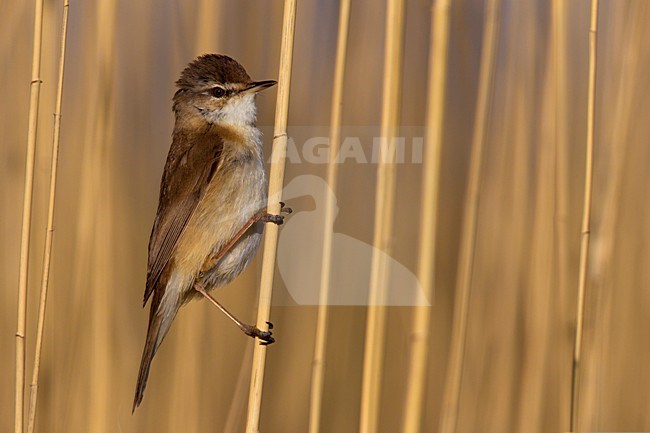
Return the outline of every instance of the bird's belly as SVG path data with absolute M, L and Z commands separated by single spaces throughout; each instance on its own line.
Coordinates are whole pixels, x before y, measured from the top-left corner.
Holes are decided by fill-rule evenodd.
M 220 261 L 207 271 L 201 275 L 201 282 L 209 289 L 219 287 L 228 283 L 241 273 L 249 264 L 254 257 L 259 247 L 261 240 L 263 227 L 261 223 L 256 223 L 224 256 Z M 220 251 L 216 248 L 214 252 Z
M 213 254 L 218 253 L 249 220 L 252 216 L 266 205 L 266 186 L 262 161 L 251 161 L 240 166 L 233 167 L 217 174 L 208 187 L 203 198 L 197 207 L 178 243 L 174 256 L 174 273 L 186 281 L 185 290 L 189 291 L 194 280 L 199 274 L 207 259 Z M 262 224 L 257 223 L 228 251 L 216 265 L 201 274 L 201 279 L 208 290 L 228 283 L 240 273 L 250 262 L 257 251 L 261 240 Z

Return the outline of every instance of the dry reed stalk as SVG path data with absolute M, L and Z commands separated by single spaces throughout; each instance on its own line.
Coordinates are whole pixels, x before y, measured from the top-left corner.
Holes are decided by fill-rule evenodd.
M 555 59 L 555 147 L 556 161 L 555 176 L 556 194 L 555 215 L 557 252 L 558 280 L 563 288 L 568 280 L 568 259 L 567 226 L 568 188 L 569 184 L 568 177 L 568 116 L 569 112 L 568 101 L 568 79 L 567 65 L 568 61 L 567 46 L 567 23 L 566 10 L 567 6 L 564 0 L 553 0 L 551 25 L 553 30 L 553 44 L 552 48 Z M 565 291 L 559 290 L 560 294 Z
M 315 343 L 312 366 L 309 417 L 309 433 L 319 433 L 320 425 L 323 395 L 329 306 L 329 300 L 333 228 L 336 210 L 335 195 L 327 194 L 324 208 L 325 216 L 318 313 L 317 318 Z M 330 139 L 329 158 L 327 172 L 327 183 L 330 189 L 336 193 L 338 178 L 338 165 L 336 161 L 340 149 L 343 90 L 349 29 L 350 7 L 351 0 L 341 0 L 340 7 L 335 64 L 329 135 Z
M 220 26 L 215 25 L 215 18 L 223 16 L 224 8 L 222 2 L 217 2 L 209 0 L 198 0 L 198 23 L 196 29 L 196 35 L 195 44 L 196 52 L 201 54 L 204 53 L 214 52 L 213 48 L 217 45 Z
M 108 295 L 115 290 L 115 261 L 112 246 L 115 240 L 115 215 L 117 211 L 114 189 L 116 184 L 113 153 L 114 145 L 114 69 L 116 62 L 116 30 L 117 4 L 116 0 L 105 0 L 98 3 L 95 12 L 97 74 L 95 78 L 94 91 L 91 101 L 94 106 L 89 115 L 91 126 L 89 132 L 93 149 L 85 181 L 91 185 L 86 191 L 91 195 L 81 199 L 88 202 L 87 216 L 91 219 L 89 236 L 91 261 L 90 265 L 89 286 L 93 289 L 89 299 L 90 324 L 89 328 L 90 350 L 89 387 L 92 391 L 88 396 L 88 426 L 86 430 L 95 433 L 111 432 L 111 420 L 114 416 L 117 402 L 112 397 L 115 387 L 114 376 L 115 368 L 113 342 L 116 297 Z
M 52 250 L 52 246 L 54 230 L 54 216 L 59 146 L 64 72 L 67 31 L 69 0 L 64 0 L 61 32 L 61 39 L 57 89 L 54 117 L 54 125 L 52 145 L 51 168 L 48 215 L 44 252 L 38 318 L 36 341 L 32 380 L 30 388 L 30 401 L 28 415 L 27 433 L 33 433 L 35 424 L 39 376 L 46 308 Z
M 616 19 L 616 15 L 607 18 L 617 23 L 616 28 L 622 28 L 620 51 L 620 58 L 615 60 L 615 64 L 620 64 L 620 72 L 613 75 L 615 98 L 611 111 L 611 132 L 608 136 L 604 135 L 606 128 L 599 134 L 605 141 L 616 145 L 602 151 L 607 152 L 607 179 L 602 196 L 602 215 L 600 220 L 599 245 L 593 261 L 594 291 L 599 294 L 591 303 L 594 317 L 598 317 L 592 333 L 593 351 L 598 356 L 590 356 L 582 377 L 591 386 L 592 392 L 586 393 L 581 403 L 582 419 L 591 420 L 593 425 L 583 427 L 599 430 L 605 414 L 602 409 L 603 397 L 607 392 L 603 387 L 612 359 L 612 354 L 617 352 L 612 347 L 612 331 L 622 324 L 614 322 L 614 287 L 621 287 L 615 276 L 618 269 L 616 265 L 617 250 L 624 241 L 617 236 L 622 225 L 625 190 L 625 181 L 630 171 L 629 156 L 632 150 L 630 144 L 634 142 L 631 132 L 635 98 L 638 94 L 638 83 L 642 81 L 639 65 L 640 61 L 639 48 L 644 43 L 642 31 L 647 19 L 639 2 L 630 5 L 620 19 Z
M 93 245 L 96 241 L 94 232 L 95 226 L 98 189 L 98 183 L 93 181 L 93 174 L 101 169 L 96 162 L 100 158 L 98 145 L 91 145 L 98 136 L 92 132 L 92 127 L 97 117 L 98 106 L 94 103 L 100 98 L 96 95 L 97 91 L 97 83 L 85 83 L 83 88 L 88 97 L 84 98 L 84 102 L 89 108 L 85 118 L 87 122 L 83 132 L 79 134 L 84 145 L 80 146 L 80 151 L 78 163 L 80 168 L 79 177 L 81 181 L 78 193 L 78 200 L 77 221 L 75 229 L 73 259 L 71 265 L 72 292 L 70 297 L 74 307 L 68 311 L 80 313 L 75 319 L 82 318 L 90 322 L 92 317 L 88 312 L 90 305 L 90 298 L 94 292 L 89 292 L 86 288 L 91 284 L 92 278 L 91 270 L 95 268 Z M 72 408 L 90 399 L 83 390 L 91 378 L 86 369 L 81 373 L 76 371 L 73 373 L 72 365 L 81 359 L 90 365 L 90 349 L 82 344 L 78 358 L 69 357 L 63 367 L 69 369 L 66 376 L 71 378 L 70 393 L 64 397 L 75 403 L 61 407 L 64 412 L 63 418 L 67 421 L 66 425 L 75 425 L 88 432 L 87 421 L 89 416 L 87 411 L 77 411 Z M 97 62 L 97 56 L 88 56 L 85 67 L 92 67 L 92 62 Z M 84 25 L 92 29 L 97 24 L 90 16 Z M 71 334 L 80 339 L 79 331 Z
M 447 71 L 449 32 L 449 12 L 451 0 L 438 0 L 433 5 L 431 13 L 432 27 L 429 58 L 429 70 L 430 74 L 427 101 L 428 105 L 426 123 L 427 148 L 422 168 L 422 206 L 420 220 L 420 242 L 418 256 L 418 279 L 425 292 L 427 298 L 433 304 L 434 290 L 436 239 L 438 215 L 440 158 L 442 146 L 445 94 Z M 432 307 L 416 307 L 411 333 L 410 368 L 407 380 L 407 388 L 404 409 L 405 413 L 402 428 L 403 433 L 417 433 L 421 431 L 422 413 L 425 390 L 429 341 Z
M 402 70 L 405 11 L 404 0 L 388 0 L 387 5 L 382 97 L 381 122 L 380 136 L 383 141 L 377 171 L 377 183 L 375 201 L 375 223 L 373 239 L 374 252 L 372 257 L 364 352 L 361 405 L 359 430 L 363 433 L 376 433 L 378 425 L 385 340 L 386 307 L 385 303 L 387 282 L 389 278 L 389 269 L 385 259 L 390 253 L 390 242 L 393 224 L 395 197 L 396 147 L 395 138 L 399 124 L 401 75 Z
M 77 145 L 75 164 L 78 168 L 78 188 L 73 189 L 71 196 L 76 206 L 74 218 L 74 235 L 70 238 L 72 257 L 68 260 L 70 285 L 65 302 L 59 304 L 64 306 L 64 316 L 56 326 L 66 342 L 72 342 L 67 353 L 55 352 L 62 361 L 58 368 L 68 380 L 69 392 L 61 392 L 61 386 L 57 396 L 62 402 L 57 405 L 61 420 L 58 424 L 66 428 L 72 424 L 77 431 L 94 431 L 89 423 L 99 421 L 101 408 L 110 400 L 111 395 L 107 393 L 108 383 L 116 383 L 111 376 L 111 359 L 115 354 L 108 350 L 109 359 L 102 359 L 100 351 L 113 342 L 109 328 L 102 336 L 100 322 L 95 312 L 103 316 L 115 297 L 105 295 L 117 289 L 105 283 L 111 276 L 103 266 L 100 270 L 101 255 L 106 256 L 106 247 L 114 245 L 115 240 L 105 233 L 112 223 L 113 206 L 101 203 L 105 197 L 109 197 L 114 179 L 105 167 L 110 154 L 107 144 L 111 139 L 105 135 L 112 133 L 111 128 L 101 127 L 111 113 L 109 108 L 113 104 L 111 86 L 115 82 L 110 70 L 114 62 L 110 43 L 114 38 L 109 29 L 115 27 L 114 15 L 106 6 L 114 3 L 108 0 L 96 3 L 96 7 L 86 9 L 79 30 L 86 38 L 80 38 L 80 56 L 71 55 L 69 61 L 81 60 L 80 67 L 86 72 L 84 78 L 71 91 L 71 115 L 75 106 L 84 107 L 76 127 L 70 129 L 70 147 Z M 65 327 L 66 323 L 85 323 L 83 328 L 77 326 Z M 81 411 L 75 409 L 81 406 L 87 410 Z
M 569 157 L 569 136 L 568 75 L 567 5 L 564 0 L 553 0 L 551 5 L 552 49 L 554 58 L 555 74 L 555 132 L 554 145 L 555 163 L 554 184 L 555 188 L 554 199 L 554 265 L 552 273 L 556 287 L 555 291 L 559 306 L 559 320 L 556 328 L 559 333 L 566 325 L 566 318 L 571 317 L 568 310 L 569 302 L 568 294 L 569 278 L 569 253 L 568 212 L 570 183 L 568 163 Z M 559 402 L 559 407 L 570 407 L 570 395 L 564 391 L 558 394 Z M 556 374 L 560 379 L 560 383 L 564 383 L 566 369 L 556 370 Z M 567 411 L 560 415 L 559 425 L 568 425 L 566 418 Z
M 525 145 L 534 153 L 520 164 L 526 168 L 526 161 L 534 160 L 535 167 L 523 175 L 531 180 L 532 206 L 528 206 L 532 211 L 530 216 L 526 216 L 525 220 L 532 219 L 528 232 L 523 235 L 524 243 L 529 245 L 531 254 L 522 258 L 528 262 L 529 271 L 524 274 L 526 290 L 522 293 L 523 303 L 523 337 L 527 343 L 523 354 L 525 361 L 521 364 L 520 391 L 528 397 L 519 401 L 519 413 L 514 427 L 514 431 L 557 431 L 560 425 L 554 418 L 547 416 L 549 387 L 548 371 L 558 358 L 558 351 L 549 349 L 554 334 L 552 316 L 557 313 L 552 306 L 555 296 L 555 284 L 548 276 L 553 274 L 554 244 L 553 240 L 554 220 L 548 216 L 553 215 L 555 187 L 548 179 L 554 175 L 555 151 L 553 145 L 555 134 L 555 61 L 557 57 L 555 53 L 554 32 L 549 32 L 548 50 L 540 57 L 538 45 L 534 43 L 534 36 L 538 31 L 532 4 L 526 4 L 526 22 L 532 22 L 527 33 L 529 38 L 525 46 L 530 46 L 527 64 L 533 67 L 542 63 L 543 74 L 540 80 L 541 96 L 539 115 L 531 114 L 532 103 L 520 111 L 526 113 L 526 121 L 518 124 L 518 128 L 535 132 L 535 123 L 539 124 L 538 132 L 530 135 L 530 145 Z M 535 88 L 535 78 L 529 73 L 527 91 Z
M 41 81 L 40 77 L 43 24 L 43 0 L 35 0 L 35 6 L 32 69 L 30 89 L 30 104 L 28 124 L 25 179 L 21 239 L 17 315 L 16 340 L 15 383 L 15 416 L 14 423 L 15 433 L 22 433 L 24 420 L 25 354 L 25 342 L 27 307 L 29 249 L 31 225 L 35 156 Z
M 462 371 L 467 333 L 467 324 L 475 249 L 480 184 L 481 180 L 484 148 L 487 136 L 487 128 L 489 105 L 491 98 L 499 29 L 499 14 L 500 0 L 489 0 L 485 5 L 485 20 L 482 44 L 477 101 L 472 143 L 470 168 L 465 201 L 465 214 L 463 219 L 453 320 L 450 353 L 439 428 L 441 433 L 451 433 L 456 431 L 458 415 Z
M 274 214 L 280 214 L 280 200 L 283 185 L 287 147 L 287 127 L 295 26 L 297 0 L 285 0 L 282 30 L 278 86 L 271 166 L 269 177 L 269 198 L 267 208 L 268 212 Z M 273 224 L 268 224 L 265 230 L 257 321 L 258 328 L 265 329 L 269 320 L 277 247 L 279 227 Z M 254 349 L 246 427 L 246 433 L 258 433 L 261 408 L 261 403 L 267 346 L 256 344 Z
M 585 295 L 586 291 L 591 219 L 592 184 L 593 176 L 593 157 L 595 122 L 595 89 L 596 79 L 597 45 L 598 0 L 591 0 L 591 15 L 589 35 L 589 69 L 587 115 L 587 133 L 583 211 L 581 231 L 581 239 L 578 292 L 575 335 L 574 342 L 572 393 L 570 422 L 571 432 L 577 432 L 579 392 L 580 366 L 582 349 Z

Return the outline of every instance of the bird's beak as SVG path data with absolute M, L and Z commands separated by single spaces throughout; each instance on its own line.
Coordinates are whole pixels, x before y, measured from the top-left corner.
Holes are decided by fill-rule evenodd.
M 250 83 L 251 84 L 240 92 L 242 93 L 256 93 L 273 86 L 277 84 L 277 81 L 273 80 L 265 80 L 263 81 L 258 81 Z

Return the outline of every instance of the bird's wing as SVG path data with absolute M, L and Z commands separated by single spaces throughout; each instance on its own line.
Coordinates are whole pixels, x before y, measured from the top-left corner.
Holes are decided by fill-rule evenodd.
M 216 134 L 211 134 L 209 130 L 205 133 L 191 138 L 175 136 L 166 164 L 161 186 L 159 205 L 149 243 L 147 278 L 143 304 L 145 304 L 153 292 L 162 273 L 173 253 L 177 243 L 193 213 L 220 165 L 223 146 L 223 140 Z

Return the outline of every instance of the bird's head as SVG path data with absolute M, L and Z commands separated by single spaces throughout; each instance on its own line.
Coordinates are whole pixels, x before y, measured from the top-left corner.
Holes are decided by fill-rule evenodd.
M 236 61 L 228 56 L 215 54 L 207 54 L 199 57 L 191 63 L 184 69 L 176 83 L 178 90 L 174 97 L 174 110 L 177 116 L 187 117 L 191 120 L 203 119 L 209 123 L 218 123 L 251 125 L 255 123 L 256 117 L 255 95 L 260 91 L 276 84 L 275 80 L 252 81 L 244 68 Z

